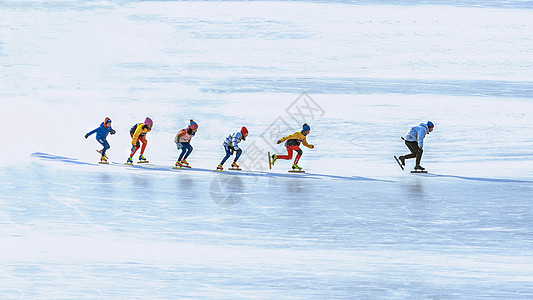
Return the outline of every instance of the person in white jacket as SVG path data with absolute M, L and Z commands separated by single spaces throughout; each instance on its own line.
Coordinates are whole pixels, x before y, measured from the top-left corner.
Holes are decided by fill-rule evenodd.
M 227 159 L 235 152 L 237 153 L 235 158 L 231 166 L 231 167 L 239 169 L 239 164 L 238 166 L 237 161 L 242 154 L 243 151 L 240 148 L 238 144 L 242 141 L 245 141 L 247 136 L 248 136 L 248 132 L 247 127 L 243 126 L 240 131 L 230 134 L 225 140 L 223 144 L 226 154 L 226 155 L 218 166 L 216 170 L 221 171 L 223 170 L 223 166 Z
M 398 158 L 403 166 L 405 166 L 405 160 L 407 159 L 416 158 L 415 170 L 426 170 L 420 164 L 423 152 L 423 145 L 424 139 L 426 135 L 433 131 L 434 125 L 430 120 L 426 123 L 420 123 L 420 125 L 412 127 L 406 136 L 404 137 L 405 143 L 411 153 L 403 156 L 399 156 Z

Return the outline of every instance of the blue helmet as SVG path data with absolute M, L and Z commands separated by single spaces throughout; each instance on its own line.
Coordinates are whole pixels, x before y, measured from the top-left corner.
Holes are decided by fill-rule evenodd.
M 310 126 L 308 124 L 304 124 L 303 126 L 303 130 L 301 130 L 305 132 L 310 130 Z

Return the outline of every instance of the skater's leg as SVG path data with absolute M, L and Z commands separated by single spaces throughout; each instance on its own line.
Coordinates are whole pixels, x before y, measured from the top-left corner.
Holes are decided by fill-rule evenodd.
M 108 140 L 102 139 L 98 139 L 100 140 L 96 140 L 103 146 L 103 148 L 101 152 L 102 156 L 105 156 L 107 150 L 110 149 L 110 145 L 109 144 L 107 141 Z
M 279 155 L 278 154 L 277 159 L 281 159 L 288 160 L 292 159 L 293 153 L 293 146 L 286 146 L 287 152 L 289 154 L 285 155 Z
M 411 152 L 412 153 L 403 156 L 404 159 L 409 159 L 417 157 L 418 151 L 418 143 L 415 141 L 405 141 L 405 143 L 408 148 Z
M 234 160 L 234 162 L 238 162 L 237 161 L 241 155 L 243 151 L 241 150 L 243 149 L 239 149 L 238 151 L 237 149 L 237 152 L 236 156 Z
M 130 158 L 134 156 L 137 151 L 140 147 L 140 143 L 138 141 L 136 145 L 132 145 L 130 156 Z
M 187 148 L 187 153 L 186 153 L 184 158 L 182 159 L 186 160 L 193 150 L 193 147 L 189 144 L 191 143 L 187 143 L 185 147 Z
M 296 158 L 295 156 L 294 164 L 298 164 L 299 160 L 303 154 L 303 152 L 297 145 L 296 147 L 297 149 L 292 148 L 297 152 Z
M 220 164 L 221 165 L 223 165 L 232 154 L 232 148 L 228 146 L 224 146 L 226 154 L 226 156 L 225 156 Z
M 423 150 L 422 148 L 418 148 L 418 151 L 416 157 L 416 166 L 420 166 L 421 158 L 422 158 Z
M 139 139 L 141 141 L 142 145 L 140 155 L 143 155 L 144 152 L 148 142 L 147 141 L 145 136 L 140 136 Z
M 182 150 L 180 155 L 178 159 L 179 162 L 183 161 L 184 157 L 188 151 L 188 147 L 186 145 L 190 144 L 187 142 L 182 142 L 181 145 L 181 150 Z

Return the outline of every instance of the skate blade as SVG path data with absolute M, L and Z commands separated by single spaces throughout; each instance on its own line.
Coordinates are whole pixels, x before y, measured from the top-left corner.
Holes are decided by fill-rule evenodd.
M 124 163 L 124 165 L 133 165 L 133 163 Z
M 402 170 L 404 170 L 404 166 L 402 165 L 400 160 L 395 155 L 394 157 L 395 159 L 398 164 Z
M 223 172 L 223 170 L 220 170 L 216 169 L 212 171 L 219 172 Z
M 239 168 L 228 168 L 228 170 L 239 170 L 239 171 L 243 169 Z
M 305 173 L 305 171 L 303 170 L 291 170 L 287 171 L 290 172 L 293 173 L 291 172 L 298 173 Z
M 97 162 L 100 164 L 109 164 L 109 162 Z
M 136 163 L 149 163 L 149 161 L 139 161 Z
M 176 167 L 172 167 L 172 169 L 185 169 L 183 167 L 179 167 L 175 166 Z
M 423 170 L 425 171 L 417 171 L 413 170 L 413 171 L 410 172 L 413 173 L 428 173 L 428 171 Z

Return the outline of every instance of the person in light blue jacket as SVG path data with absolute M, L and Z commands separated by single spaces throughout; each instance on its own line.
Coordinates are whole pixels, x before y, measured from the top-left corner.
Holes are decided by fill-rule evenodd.
M 414 169 L 423 171 L 425 169 L 420 164 L 423 152 L 423 145 L 424 139 L 426 135 L 433 131 L 434 125 L 430 120 L 426 123 L 420 123 L 420 125 L 412 127 L 406 136 L 404 137 L 405 143 L 411 153 L 403 156 L 398 157 L 404 167 L 405 165 L 405 160 L 407 159 L 416 158 L 416 163 Z

